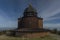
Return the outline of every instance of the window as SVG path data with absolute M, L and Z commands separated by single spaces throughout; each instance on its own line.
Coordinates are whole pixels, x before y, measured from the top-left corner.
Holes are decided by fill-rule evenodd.
M 27 16 L 33 16 L 33 13 L 28 13 Z

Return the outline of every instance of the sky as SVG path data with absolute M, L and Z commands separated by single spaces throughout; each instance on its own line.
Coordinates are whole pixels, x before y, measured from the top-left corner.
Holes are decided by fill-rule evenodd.
M 44 28 L 48 28 L 46 29 L 51 28 L 49 29 L 57 28 L 59 31 L 60 27 L 60 0 L 0 0 L 0 30 L 7 29 L 13 29 L 18 27 L 17 23 L 18 25 L 18 18 L 23 16 L 24 9 L 29 6 L 29 3 L 31 3 L 33 7 L 37 10 L 38 16 L 39 18 L 41 16 L 43 19 L 43 24 Z

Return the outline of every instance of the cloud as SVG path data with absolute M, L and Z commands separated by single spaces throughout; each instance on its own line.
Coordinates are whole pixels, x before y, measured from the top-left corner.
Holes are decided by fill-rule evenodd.
M 37 9 L 40 14 L 38 16 L 40 16 L 44 18 L 44 21 L 47 21 L 47 20 L 53 20 L 59 18 L 60 16 L 59 17 L 54 17 L 52 18 L 51 16 L 53 16 L 56 15 L 60 13 L 60 0 L 52 0 L 52 1 L 50 1 L 48 0 L 48 3 L 47 0 L 46 1 L 41 1 L 45 3 L 41 3 L 41 4 L 39 2 L 38 7 L 39 9 Z M 43 7 L 41 7 L 42 5 Z M 42 9 L 40 10 L 40 9 Z M 46 2 L 47 2 L 47 3 Z M 50 18 L 51 17 L 51 18 Z
M 44 28 L 49 29 L 54 29 L 55 28 L 60 29 L 60 23 L 54 23 L 56 24 L 52 23 L 46 23 L 45 25 L 44 23 Z
M 53 20 L 60 19 L 60 17 L 49 17 L 51 18 L 47 17 L 49 18 L 45 18 L 44 21 L 52 21 Z
M 8 30 L 9 27 L 10 29 L 13 28 L 17 28 L 17 19 L 16 21 L 14 20 L 15 21 L 11 20 L 11 18 L 2 10 L 0 10 L 0 28 L 3 28 L 4 30 L 5 26 Z

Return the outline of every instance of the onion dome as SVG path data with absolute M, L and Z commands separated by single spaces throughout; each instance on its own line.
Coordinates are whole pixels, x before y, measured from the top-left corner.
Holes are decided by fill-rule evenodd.
M 37 16 L 37 12 L 36 11 L 32 6 L 30 3 L 29 5 L 24 11 L 24 17 L 31 16 Z
M 25 12 L 36 12 L 36 9 L 33 8 L 31 4 L 29 4 L 29 5 L 25 10 Z

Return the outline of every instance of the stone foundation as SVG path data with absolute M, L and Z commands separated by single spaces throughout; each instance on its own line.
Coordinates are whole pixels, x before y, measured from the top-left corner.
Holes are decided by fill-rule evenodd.
M 15 37 L 16 36 L 27 38 L 35 38 L 44 37 L 48 35 L 50 33 L 48 32 L 42 32 L 38 33 L 16 33 Z

